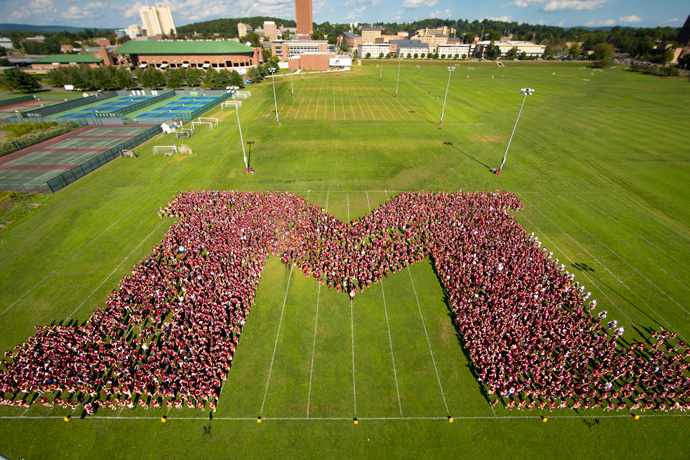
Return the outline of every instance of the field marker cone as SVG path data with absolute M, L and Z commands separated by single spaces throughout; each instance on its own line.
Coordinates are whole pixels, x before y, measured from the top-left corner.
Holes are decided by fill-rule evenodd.
M 260 415 L 257 419 L 257 423 L 259 424 L 262 423 L 262 420 Z

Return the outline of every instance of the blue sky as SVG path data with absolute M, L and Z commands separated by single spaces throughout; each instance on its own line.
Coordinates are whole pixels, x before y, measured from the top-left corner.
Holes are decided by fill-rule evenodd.
M 684 0 L 485 0 L 480 2 L 464 0 L 313 0 L 314 22 L 346 23 L 351 22 L 367 23 L 379 21 L 409 22 L 433 17 L 475 20 L 492 19 L 569 27 L 576 26 L 611 26 L 616 25 L 636 27 L 682 26 L 690 11 L 690 3 Z M 41 25 L 59 25 L 118 28 L 141 23 L 138 11 L 140 7 L 159 3 L 134 0 L 0 0 L 3 13 L 1 22 Z M 160 3 L 171 6 L 176 26 L 218 18 L 257 16 L 272 16 L 294 20 L 294 0 L 167 0 Z

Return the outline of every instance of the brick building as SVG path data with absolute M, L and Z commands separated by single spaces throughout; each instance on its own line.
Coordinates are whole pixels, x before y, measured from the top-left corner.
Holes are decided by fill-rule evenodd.
M 263 54 L 261 48 L 254 48 L 232 41 L 209 41 L 199 40 L 195 41 L 128 41 L 112 53 L 117 56 L 119 64 L 130 64 L 136 67 L 144 68 L 151 65 L 161 69 L 194 67 L 206 69 L 210 67 L 218 69 L 236 69 L 256 66 L 263 63 Z

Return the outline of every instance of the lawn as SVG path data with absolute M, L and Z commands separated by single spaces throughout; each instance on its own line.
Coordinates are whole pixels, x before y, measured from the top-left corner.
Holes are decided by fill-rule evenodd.
M 162 135 L 135 149 L 140 158 L 119 158 L 65 188 L 40 207 L 0 231 L 0 351 L 9 350 L 35 333 L 34 326 L 63 321 L 84 321 L 166 232 L 173 220 L 159 218 L 155 212 L 179 191 L 199 189 L 291 190 L 347 222 L 370 211 L 400 190 L 507 190 L 517 193 L 526 208 L 513 214 L 528 233 L 534 231 L 619 324 L 626 327 L 625 340 L 638 340 L 663 327 L 690 339 L 690 271 L 683 262 L 690 250 L 689 130 L 690 84 L 617 70 L 596 73 L 577 64 L 461 63 L 452 74 L 442 128 L 439 123 L 448 78 L 447 63 L 403 62 L 397 82 L 397 61 L 385 60 L 382 70 L 374 60 L 349 72 L 276 77 L 276 103 L 270 81 L 247 87 L 252 93 L 239 112 L 253 176 L 245 174 L 234 110 L 216 108 L 208 115 L 221 119 L 214 131 L 200 130 L 186 142 L 194 151 L 194 156 L 152 156 L 152 146 L 175 144 L 175 135 Z M 230 455 L 253 458 L 394 457 L 566 458 L 621 457 L 686 458 L 690 420 L 682 414 L 645 412 L 637 422 L 628 413 L 557 411 L 550 413 L 491 410 L 469 368 L 432 265 L 427 259 L 374 285 L 351 303 L 347 297 L 323 287 L 270 257 L 216 413 L 172 410 L 165 424 L 159 420 L 168 410 L 98 412 L 94 418 L 61 420 L 69 411 L 35 406 L 28 410 L 0 407 L 0 453 L 11 458 L 226 458 Z M 526 86 L 537 91 L 527 98 L 502 175 L 490 173 L 501 161 L 523 97 L 518 92 Z

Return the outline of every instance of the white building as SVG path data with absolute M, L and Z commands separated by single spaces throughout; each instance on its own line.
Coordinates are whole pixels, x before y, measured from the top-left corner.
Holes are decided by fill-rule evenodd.
M 148 36 L 163 35 L 171 35 L 176 34 L 176 30 L 173 19 L 170 7 L 160 5 L 153 7 L 147 7 L 139 9 L 144 29 L 145 29 Z
M 415 58 L 415 53 L 418 58 L 424 56 L 426 57 L 430 51 L 428 43 L 424 43 L 414 40 L 400 40 L 398 41 L 391 41 L 391 43 L 397 42 L 397 56 L 404 58 Z
M 462 59 L 471 57 L 474 50 L 474 44 L 443 44 L 438 46 L 436 52 L 439 56 L 440 59 L 448 59 L 457 57 Z
M 529 57 L 541 57 L 545 50 L 545 45 L 539 45 L 531 42 L 521 41 L 497 41 L 493 44 L 499 47 L 502 57 L 506 55 L 511 49 L 516 48 L 518 57 L 524 52 Z M 489 41 L 482 41 L 477 44 L 477 51 L 483 54 L 484 49 L 492 43 Z
M 390 44 L 386 43 L 365 43 L 358 45 L 358 56 L 365 58 L 368 53 L 370 58 L 379 58 L 382 54 L 385 58 L 390 52 Z
M 135 25 L 130 25 L 128 28 L 124 29 L 124 34 L 128 36 L 129 38 L 133 40 L 137 38 L 137 37 L 141 37 L 145 35 L 145 33 L 143 29 L 140 25 L 134 24 Z
M 0 47 L 2 47 L 9 50 L 14 48 L 13 44 L 10 38 L 0 37 Z

